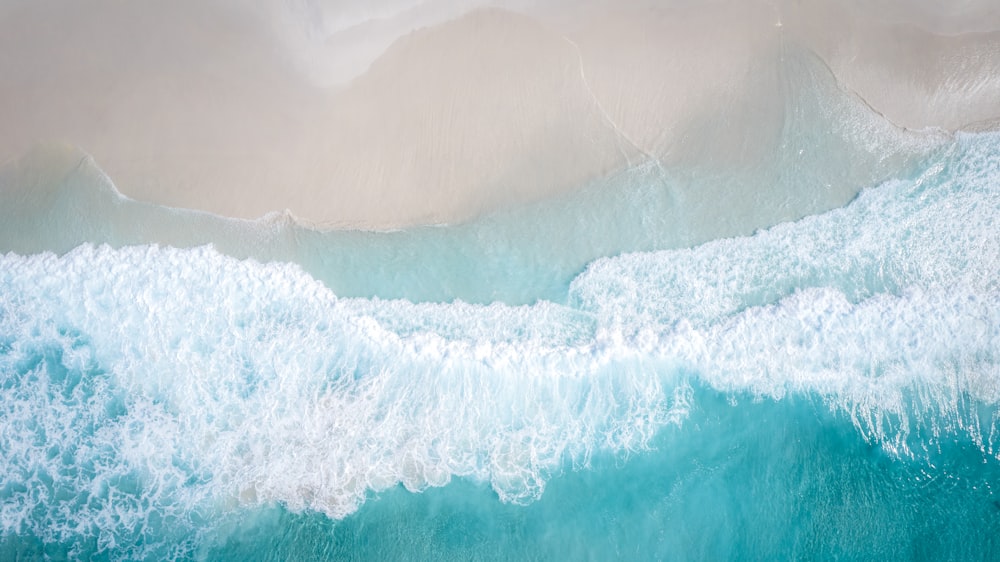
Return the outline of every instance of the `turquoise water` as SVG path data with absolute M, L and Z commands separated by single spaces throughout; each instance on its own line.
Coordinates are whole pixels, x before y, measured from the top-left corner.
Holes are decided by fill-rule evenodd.
M 956 134 L 900 132 L 837 97 L 804 94 L 790 97 L 783 141 L 769 160 L 752 169 L 714 171 L 638 166 L 558 199 L 496 213 L 469 224 L 384 233 L 318 233 L 277 218 L 255 223 L 165 209 L 121 199 L 94 163 L 84 158 L 46 179 L 47 154 L 3 176 L 0 276 L 0 559 L 348 559 L 398 560 L 820 559 L 996 559 L 1000 548 L 1000 407 L 1000 133 Z M 806 86 L 833 87 L 807 73 Z
M 954 445 L 931 461 L 903 461 L 860 439 L 850 421 L 831 415 L 817 402 L 796 397 L 780 402 L 754 400 L 752 396 L 731 397 L 702 388 L 684 429 L 668 428 L 651 444 L 656 450 L 629 457 L 598 458 L 586 471 L 567 472 L 552 480 L 541 500 L 526 506 L 499 504 L 487 486 L 462 481 L 414 495 L 398 488 L 382 494 L 370 506 L 339 524 L 322 517 L 294 514 L 278 509 L 261 513 L 237 532 L 223 531 L 207 551 L 208 558 L 234 560 L 259 557 L 265 551 L 274 559 L 610 560 L 619 559 L 727 560 L 732 559 L 992 559 L 997 556 L 1000 515 L 991 487 L 998 475 L 996 463 L 983 464 L 981 452 L 974 446 Z

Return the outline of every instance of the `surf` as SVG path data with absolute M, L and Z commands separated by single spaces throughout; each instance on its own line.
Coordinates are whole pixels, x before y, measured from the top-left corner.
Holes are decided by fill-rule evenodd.
M 707 393 L 765 403 L 812 400 L 899 462 L 939 463 L 955 445 L 974 451 L 991 467 L 997 460 L 1000 294 L 996 286 L 998 227 L 1000 135 L 960 134 L 913 175 L 864 190 L 847 206 L 742 236 L 711 241 L 692 248 L 630 253 L 594 260 L 567 284 L 564 298 L 526 304 L 445 302 L 341 296 L 298 264 L 238 259 L 207 245 L 188 249 L 154 245 L 82 245 L 66 253 L 7 254 L 0 258 L 0 351 L 4 535 L 129 557 L 159 556 L 198 542 L 233 514 L 279 506 L 291 513 L 314 512 L 342 521 L 396 487 L 419 493 L 461 481 L 485 485 L 503 505 L 544 502 L 547 488 L 567 471 L 587 471 L 609 459 L 645 458 L 668 433 L 682 440 Z

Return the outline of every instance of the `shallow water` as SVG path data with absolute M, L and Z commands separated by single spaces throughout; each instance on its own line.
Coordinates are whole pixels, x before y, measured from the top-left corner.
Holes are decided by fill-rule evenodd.
M 525 507 L 499 503 L 487 487 L 462 480 L 415 495 L 398 488 L 385 492 L 352 517 L 338 523 L 321 516 L 276 509 L 261 511 L 243 520 L 238 530 L 227 529 L 211 539 L 212 546 L 201 553 L 211 559 L 244 559 L 266 551 L 275 559 L 608 560 L 612 559 L 671 560 L 803 558 L 887 559 L 993 559 L 997 554 L 996 534 L 1000 519 L 992 486 L 998 475 L 996 462 L 984 464 L 978 448 L 956 444 L 930 462 L 898 459 L 857 437 L 856 429 L 843 416 L 833 416 L 817 401 L 795 397 L 775 403 L 701 389 L 694 394 L 695 405 L 683 428 L 667 427 L 652 444 L 653 450 L 628 457 L 601 457 L 584 471 L 568 471 L 553 479 L 540 500 Z
M 496 213 L 469 224 L 390 233 L 315 232 L 279 219 L 254 223 L 170 210 L 121 199 L 95 165 L 87 160 L 51 181 L 22 171 L 3 175 L 0 287 L 0 558 L 194 559 L 714 559 L 718 558 L 995 559 L 1000 500 L 992 489 L 1000 471 L 1000 290 L 1000 134 L 902 133 L 872 115 L 805 61 L 781 146 L 756 168 L 724 171 L 637 166 L 556 200 Z

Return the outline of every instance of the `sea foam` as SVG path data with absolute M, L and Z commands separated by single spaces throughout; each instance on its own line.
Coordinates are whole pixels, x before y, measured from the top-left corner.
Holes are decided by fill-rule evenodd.
M 629 254 L 597 260 L 572 281 L 567 301 L 516 306 L 341 298 L 296 265 L 239 260 L 206 248 L 81 246 L 66 254 L 4 255 L 0 268 L 0 531 L 59 542 L 87 536 L 101 549 L 125 557 L 170 555 L 165 546 L 182 550 L 205 519 L 238 508 L 279 503 L 294 511 L 316 510 L 341 519 L 356 510 L 372 494 L 400 484 L 412 491 L 444 485 L 456 476 L 489 483 L 504 502 L 525 503 L 539 498 L 550 478 L 568 467 L 585 468 L 596 454 L 625 455 L 645 449 L 663 426 L 683 423 L 693 405 L 692 386 L 706 386 L 733 395 L 777 400 L 790 393 L 813 397 L 850 417 L 864 437 L 900 456 L 931 455 L 942 439 L 968 440 L 990 457 L 998 457 L 1000 378 L 1000 293 L 997 286 L 1000 196 L 1000 135 L 962 135 L 914 180 L 895 180 L 865 191 L 847 207 L 738 238 L 719 240 L 691 249 Z

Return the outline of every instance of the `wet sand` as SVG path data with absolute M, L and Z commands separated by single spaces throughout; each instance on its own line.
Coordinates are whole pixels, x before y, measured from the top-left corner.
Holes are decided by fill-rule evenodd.
M 504 9 L 446 5 L 368 18 L 361 12 L 328 37 L 322 29 L 303 35 L 309 16 L 246 8 L 224 0 L 148 3 L 99 0 L 85 4 L 11 1 L 0 6 L 0 124 L 0 162 L 16 159 L 38 142 L 68 142 L 92 154 L 123 194 L 140 200 L 247 219 L 286 209 L 304 222 L 323 227 L 383 228 L 463 221 L 494 208 L 550 197 L 621 168 L 654 159 L 669 167 L 698 163 L 724 167 L 750 165 L 777 139 L 784 115 L 783 90 L 789 86 L 784 57 L 791 52 L 815 53 L 842 85 L 898 127 L 958 129 L 991 126 L 1000 115 L 1000 17 L 987 3 L 946 11 L 929 3 L 718 3 L 710 5 L 590 2 L 572 9 L 511 3 Z

